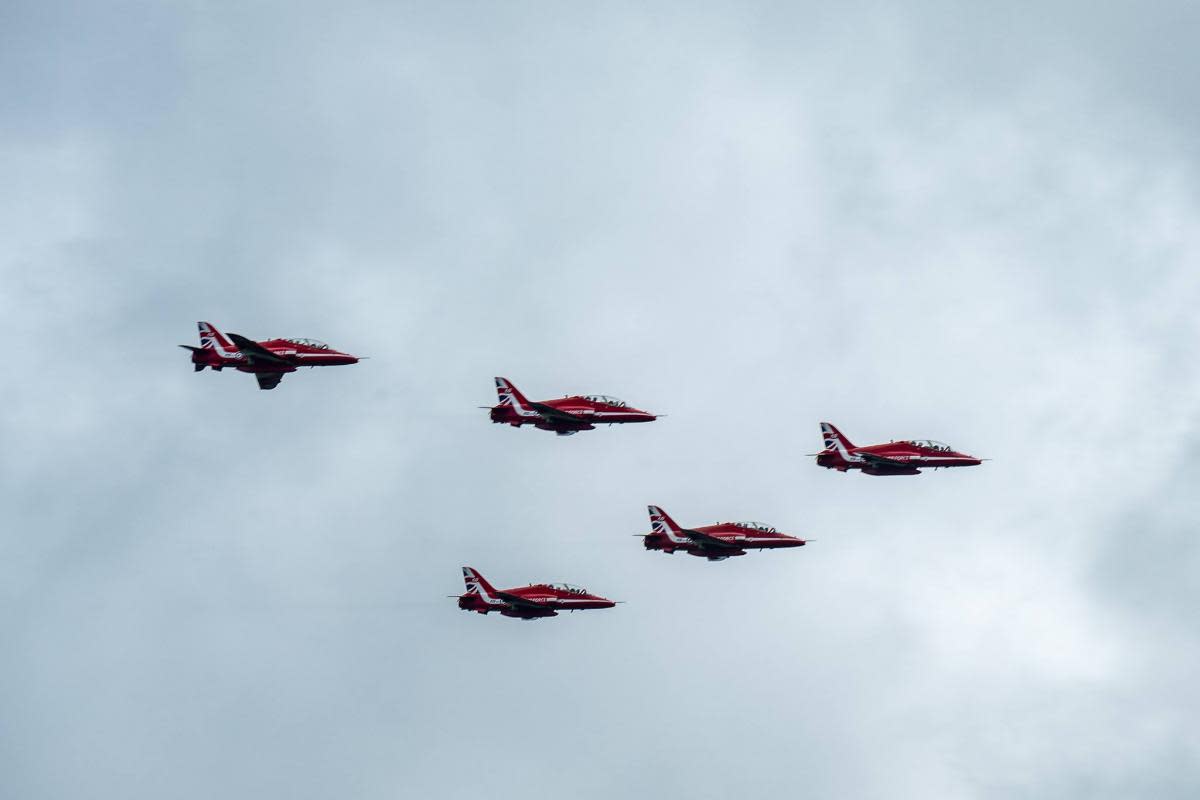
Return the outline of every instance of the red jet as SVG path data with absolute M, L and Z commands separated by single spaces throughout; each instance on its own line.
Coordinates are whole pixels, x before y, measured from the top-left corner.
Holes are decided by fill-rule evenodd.
M 583 589 L 563 583 L 536 584 L 505 590 L 497 590 L 473 568 L 464 566 L 462 570 L 467 591 L 457 598 L 460 609 L 486 614 L 494 610 L 505 616 L 528 620 L 556 616 L 559 610 L 568 611 L 613 608 L 616 602 L 589 593 Z
M 893 441 L 886 444 L 857 447 L 830 423 L 820 422 L 825 450 L 815 455 L 819 466 L 844 472 L 851 469 L 858 469 L 869 475 L 920 475 L 919 467 L 934 468 L 975 466 L 981 464 L 984 459 L 954 451 L 950 446 L 930 440 Z
M 201 347 L 179 345 L 192 353 L 191 359 L 196 373 L 208 367 L 218 372 L 227 367 L 254 374 L 261 390 L 272 390 L 278 385 L 284 374 L 296 371 L 298 367 L 330 366 L 356 364 L 360 358 L 331 349 L 327 344 L 311 339 L 277 339 L 255 342 L 232 332 L 227 337 L 209 323 L 201 321 L 198 325 Z
M 591 430 L 598 424 L 633 423 L 655 421 L 656 415 L 630 407 L 623 401 L 603 395 L 569 396 L 543 402 L 531 402 L 506 378 L 496 377 L 495 382 L 500 402 L 489 410 L 492 423 L 505 423 L 517 427 L 530 423 L 540 429 L 553 431 L 560 436 L 572 435 L 580 431 Z
M 748 549 L 771 549 L 800 547 L 806 545 L 806 540 L 777 532 L 774 527 L 756 522 L 725 522 L 693 529 L 682 529 L 659 506 L 649 505 L 648 509 L 653 532 L 644 535 L 643 542 L 646 550 L 659 550 L 669 553 L 680 551 L 712 561 L 719 561 L 732 557 L 745 555 Z

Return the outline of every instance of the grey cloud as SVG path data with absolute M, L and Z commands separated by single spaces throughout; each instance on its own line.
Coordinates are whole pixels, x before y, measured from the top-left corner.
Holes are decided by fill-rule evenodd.
M 1 459 L 0 632 L 8 646 L 0 674 L 0 794 L 24 797 L 461 797 L 570 796 L 1103 797 L 1194 794 L 1196 635 L 1187 615 L 1196 513 L 1184 476 L 1194 428 L 1197 238 L 1191 57 L 1179 47 L 1192 12 L 1186 5 L 1018 8 L 861 4 L 838 7 L 708 5 L 683 9 L 424 6 L 124 6 L 114 11 L 30 3 L 5 10 L 0 62 L 12 80 L 0 115 L 2 335 L 9 342 Z M 276 392 L 259 393 L 248 376 L 192 374 L 176 344 L 192 342 L 197 318 L 252 336 L 307 335 L 372 358 L 354 367 L 288 376 Z M 489 426 L 482 410 L 500 373 L 534 396 L 600 390 L 670 415 L 657 424 L 561 439 Z M 820 418 L 835 421 L 855 440 L 931 435 L 995 459 L 979 469 L 896 481 L 818 473 L 808 462 Z M 648 501 L 695 525 L 725 517 L 757 517 L 818 540 L 810 548 L 712 564 L 642 552 Z M 563 578 L 629 602 L 612 611 L 528 625 L 463 616 L 451 603 L 465 562 L 502 584 Z

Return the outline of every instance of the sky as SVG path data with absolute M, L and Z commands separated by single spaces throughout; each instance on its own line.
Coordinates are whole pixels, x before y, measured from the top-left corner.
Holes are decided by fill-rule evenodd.
M 891 3 L 72 3 L 14 0 L 0 6 L 0 330 L 6 346 L 0 450 L 0 796 L 37 800 L 76 798 L 686 798 L 1194 798 L 1200 789 L 1199 501 L 1188 464 L 1200 445 L 1194 344 L 1200 334 L 1199 7 L 1187 2 Z M 254 338 L 311 336 L 370 360 L 289 376 L 271 393 L 240 373 L 193 373 L 180 344 L 195 344 L 197 319 Z M 609 393 L 666 418 L 567 437 L 488 424 L 497 374 L 538 400 L 573 393 Z M 749 517 L 816 541 L 809 547 L 716 562 L 643 551 L 649 502 L 688 526 Z M 858 443 L 930 437 L 991 460 L 976 468 L 889 479 L 816 469 L 822 419 Z M 527 622 L 458 611 L 464 563 L 502 587 L 562 579 L 624 602 L 612 610 Z

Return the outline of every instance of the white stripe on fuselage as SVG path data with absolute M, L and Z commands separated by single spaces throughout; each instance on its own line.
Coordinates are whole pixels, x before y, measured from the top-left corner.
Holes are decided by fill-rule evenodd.
M 221 344 L 221 340 L 225 337 L 214 327 L 208 323 L 203 323 L 200 336 L 202 349 L 213 349 L 222 359 L 239 360 L 244 359 L 244 355 L 238 350 L 229 351 Z
M 677 537 L 664 517 L 661 513 L 652 518 L 652 528 L 655 528 L 655 532 L 665 535 L 668 540 L 675 544 L 679 544 L 691 542 L 691 540 L 685 537 Z
M 474 574 L 470 578 L 467 587 L 467 594 L 475 594 L 483 599 L 486 604 L 491 605 L 501 605 L 506 604 L 501 599 L 492 597 L 484 587 L 481 577 Z
M 212 350 L 215 350 L 217 355 L 230 361 L 240 361 L 245 359 L 246 355 L 240 350 L 227 350 L 222 347 L 215 337 L 210 340 L 212 346 Z
M 841 457 L 846 461 L 852 463 L 862 462 L 865 459 L 860 455 L 851 454 L 846 447 L 840 436 L 834 435 L 830 436 L 834 440 L 835 447 Z
M 752 537 L 734 536 L 715 534 L 707 534 L 710 536 L 721 541 L 730 546 L 751 546 L 757 544 L 765 543 L 784 542 L 789 540 L 772 537 L 766 537 L 758 538 Z M 691 543 L 702 547 L 707 545 L 703 542 L 696 542 L 693 540 L 687 540 Z
M 222 358 L 232 360 L 241 360 L 245 358 L 244 354 L 237 350 L 228 351 L 221 344 L 218 337 L 212 336 L 209 341 L 212 349 Z
M 507 382 L 504 387 L 505 396 L 509 404 L 516 412 L 521 417 L 543 417 L 540 413 L 532 409 L 526 409 L 518 400 L 515 390 Z

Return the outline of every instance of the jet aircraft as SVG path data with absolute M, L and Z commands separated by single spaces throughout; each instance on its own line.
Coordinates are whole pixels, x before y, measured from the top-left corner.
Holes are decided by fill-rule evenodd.
M 233 333 L 223 334 L 208 322 L 197 322 L 199 330 L 200 347 L 179 345 L 191 352 L 191 359 L 196 373 L 208 367 L 218 372 L 227 367 L 254 374 L 261 390 L 272 390 L 278 385 L 284 374 L 296 371 L 298 367 L 332 366 L 358 363 L 359 358 L 334 350 L 324 343 L 309 338 L 275 339 L 257 342 Z
M 536 402 L 529 401 L 507 378 L 496 377 L 495 382 L 500 402 L 489 410 L 492 423 L 510 424 L 515 427 L 531 424 L 540 429 L 553 431 L 560 436 L 572 435 L 580 431 L 591 430 L 598 424 L 650 422 L 656 419 L 656 415 L 631 407 L 621 400 L 602 395 L 566 396 L 559 399 Z
M 583 589 L 562 583 L 544 583 L 504 590 L 496 590 L 479 572 L 465 565 L 462 569 L 466 592 L 457 597 L 459 609 L 485 614 L 496 610 L 503 616 L 519 618 L 526 620 L 557 616 L 558 611 L 568 611 L 611 608 L 615 606 L 615 602 L 590 593 Z
M 680 551 L 712 561 L 719 561 L 732 557 L 745 555 L 748 549 L 776 549 L 805 546 L 807 540 L 780 533 L 774 527 L 756 522 L 725 522 L 693 529 L 683 529 L 658 506 L 650 505 L 648 509 L 652 528 L 652 532 L 643 536 L 643 544 L 647 550 L 659 550 L 669 553 Z
M 920 468 L 934 468 L 976 466 L 985 460 L 953 450 L 949 445 L 930 440 L 916 440 L 894 441 L 884 444 L 857 447 L 853 444 L 834 426 L 826 421 L 820 423 L 825 449 L 815 455 L 819 466 L 844 472 L 851 469 L 858 469 L 869 475 L 920 475 Z

